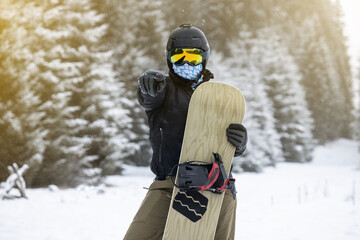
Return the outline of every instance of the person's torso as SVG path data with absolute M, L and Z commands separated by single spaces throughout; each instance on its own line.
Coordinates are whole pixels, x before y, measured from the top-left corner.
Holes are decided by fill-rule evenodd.
M 150 140 L 153 151 L 153 155 L 151 165 L 151 170 L 159 177 L 164 177 L 169 174 L 173 167 L 178 163 L 181 150 L 187 115 L 190 99 L 194 90 L 189 86 L 180 84 L 178 80 L 169 77 L 166 79 L 168 83 L 166 96 L 161 106 L 155 110 L 147 112 L 149 120 L 150 134 Z

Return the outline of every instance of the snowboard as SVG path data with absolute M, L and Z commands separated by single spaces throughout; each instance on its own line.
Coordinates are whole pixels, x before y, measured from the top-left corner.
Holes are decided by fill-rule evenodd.
M 235 147 L 227 141 L 226 130 L 231 123 L 242 123 L 245 111 L 245 100 L 243 94 L 239 89 L 223 83 L 215 82 L 207 82 L 200 85 L 194 92 L 190 101 L 182 146 L 179 163 L 183 163 L 187 161 L 201 161 L 210 163 L 214 161 L 213 153 L 218 153 L 222 158 L 223 164 L 227 174 L 229 173 L 235 151 Z M 174 187 L 173 193 L 166 224 L 163 236 L 163 240 L 175 240 L 179 239 L 194 240 L 209 240 L 214 238 L 223 198 L 225 193 L 217 194 L 207 191 L 191 191 L 181 192 L 178 188 Z

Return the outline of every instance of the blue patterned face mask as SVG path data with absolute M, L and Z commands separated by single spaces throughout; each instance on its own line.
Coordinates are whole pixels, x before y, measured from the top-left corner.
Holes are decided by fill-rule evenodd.
M 202 72 L 203 68 L 202 64 L 201 64 L 194 66 L 193 66 L 186 63 L 178 67 L 177 65 L 173 64 L 173 69 L 176 74 L 183 78 L 191 80 L 195 80 L 200 76 L 198 75 Z

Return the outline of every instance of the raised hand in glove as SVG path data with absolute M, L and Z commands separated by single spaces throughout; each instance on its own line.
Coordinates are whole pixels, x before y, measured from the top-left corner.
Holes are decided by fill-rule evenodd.
M 247 135 L 247 131 L 245 127 L 241 124 L 235 124 L 233 123 L 229 125 L 229 126 L 226 130 L 227 138 L 230 143 L 236 147 L 235 156 L 239 156 L 240 155 L 245 151 L 248 138 Z
M 145 94 L 155 97 L 157 94 L 163 90 L 166 84 L 165 83 L 165 77 L 161 72 L 154 70 L 149 70 L 145 72 L 139 77 L 139 86 L 142 93 Z

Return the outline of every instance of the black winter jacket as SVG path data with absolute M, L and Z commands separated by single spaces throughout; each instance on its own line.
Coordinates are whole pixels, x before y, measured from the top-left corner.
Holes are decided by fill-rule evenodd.
M 187 115 L 189 103 L 194 90 L 191 86 L 192 82 L 183 79 L 170 72 L 168 77 L 166 77 L 166 85 L 162 91 L 155 97 L 145 94 L 138 90 L 138 98 L 139 102 L 145 109 L 148 119 L 148 123 L 150 130 L 150 140 L 153 151 L 153 155 L 151 163 L 151 169 L 157 177 L 157 179 L 165 179 L 172 169 L 178 163 L 180 155 Z

